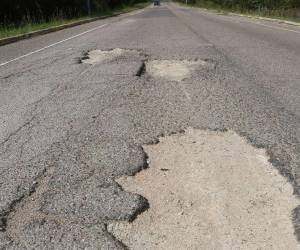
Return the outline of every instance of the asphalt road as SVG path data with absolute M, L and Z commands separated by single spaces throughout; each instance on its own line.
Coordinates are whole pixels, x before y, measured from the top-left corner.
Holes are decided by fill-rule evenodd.
M 273 164 L 294 186 L 295 194 L 300 195 L 300 27 L 236 16 L 220 15 L 200 10 L 180 7 L 170 2 L 159 7 L 151 7 L 117 17 L 103 20 L 0 47 L 0 249 L 121 249 L 125 246 L 106 231 L 106 223 L 115 220 L 130 220 L 150 205 L 142 196 L 126 192 L 113 180 L 117 177 L 134 174 L 147 165 L 146 155 L 140 146 L 157 142 L 159 136 L 179 132 L 188 127 L 216 130 L 228 129 L 248 138 L 253 145 L 266 148 Z M 136 76 L 144 60 L 204 60 L 215 66 L 197 70 L 181 82 L 154 78 L 146 73 Z M 129 56 L 93 65 L 79 63 L 85 52 L 97 49 L 108 50 L 115 48 L 131 49 Z M 300 239 L 300 209 L 291 211 L 296 234 Z

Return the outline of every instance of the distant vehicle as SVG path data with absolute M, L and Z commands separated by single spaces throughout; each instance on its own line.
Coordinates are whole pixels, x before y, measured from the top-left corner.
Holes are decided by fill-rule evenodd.
M 160 0 L 154 0 L 154 6 L 159 6 L 160 4 Z

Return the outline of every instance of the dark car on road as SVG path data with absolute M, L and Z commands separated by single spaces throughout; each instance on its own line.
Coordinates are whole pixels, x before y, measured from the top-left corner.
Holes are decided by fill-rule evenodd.
M 154 0 L 154 6 L 159 6 L 160 4 L 160 0 Z

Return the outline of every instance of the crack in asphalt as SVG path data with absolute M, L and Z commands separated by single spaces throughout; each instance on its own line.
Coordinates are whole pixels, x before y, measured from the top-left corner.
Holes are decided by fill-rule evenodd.
M 18 135 L 19 131 L 20 133 L 22 129 L 27 127 L 31 125 L 30 124 L 36 119 L 36 116 L 32 116 L 32 117 L 17 129 L 9 134 L 0 144 L 0 147 L 4 146 L 7 142 L 9 142 L 12 138 L 13 137 L 17 135 Z M 4 151 L 4 153 L 6 152 L 7 148 L 8 146 L 9 148 L 9 144 Z
M 9 219 L 8 219 L 11 215 L 12 213 L 16 212 L 18 206 L 23 203 L 26 199 L 30 198 L 36 191 L 38 187 L 39 183 L 39 181 L 46 173 L 47 169 L 44 169 L 44 170 L 40 175 L 36 177 L 32 185 L 28 191 L 27 193 L 22 194 L 19 198 L 14 200 L 9 206 L 8 209 L 0 213 L 0 218 L 2 223 L 0 225 L 1 231 L 6 231 L 7 226 L 9 223 Z
M 44 181 L 46 177 L 50 178 L 51 169 L 55 168 L 53 160 L 56 161 L 61 157 L 57 156 L 50 160 L 51 156 L 51 151 L 56 145 L 59 149 L 63 144 L 65 148 L 61 151 L 66 153 L 68 152 L 72 152 L 73 149 L 69 147 L 67 141 L 71 141 L 71 138 L 80 137 L 84 130 L 92 125 L 105 110 L 109 110 L 113 105 L 113 103 L 108 101 L 108 105 L 99 110 L 97 115 L 93 115 L 93 120 L 77 131 L 72 131 L 72 120 L 68 121 L 69 127 L 67 130 L 66 137 L 59 142 L 53 143 L 48 150 L 32 157 L 27 162 L 29 165 L 32 160 L 40 158 L 40 156 L 45 155 L 49 159 L 48 166 L 44 168 L 42 172 L 35 177 L 32 184 L 27 191 L 16 197 L 12 201 L 9 205 L 8 208 L 1 212 L 1 217 L 0 230 L 4 232 L 11 223 L 11 218 L 17 213 L 22 213 L 23 206 L 31 203 L 32 197 L 37 193 L 40 188 L 40 183 Z M 55 92 L 59 93 L 58 89 L 64 89 L 57 86 L 46 95 L 30 105 L 31 107 L 27 114 L 33 115 L 30 119 L 17 129 L 8 135 L 0 145 L 2 148 L 6 146 L 4 151 L 2 154 L 7 153 L 12 142 L 14 143 L 19 155 L 17 161 L 22 160 L 24 147 L 31 139 L 30 133 L 32 133 L 31 129 L 35 126 L 45 126 L 40 122 L 36 122 L 39 120 L 43 120 L 43 109 L 40 108 L 49 100 L 54 97 Z M 141 200 L 140 204 L 128 218 L 129 220 L 133 220 L 138 214 L 145 210 L 149 206 L 146 200 Z M 82 178 L 76 183 L 85 182 L 95 175 L 95 169 L 89 172 L 88 176 Z M 79 164 L 83 164 L 87 168 L 91 167 L 80 157 L 83 153 L 77 155 L 76 160 Z M 138 171 L 145 168 L 147 163 L 146 158 L 143 164 L 135 168 L 134 172 L 130 172 L 130 174 L 134 174 Z M 84 100 L 87 101 L 96 97 L 98 93 L 94 93 L 88 98 Z M 58 109 L 51 112 L 56 113 L 63 111 L 62 106 Z M 119 106 L 125 105 L 126 101 Z M 83 145 L 89 143 L 87 140 Z M 47 218 L 46 214 L 41 216 Z M 15 241 L 12 237 L 11 242 Z M 37 212 L 35 216 L 39 216 Z M 80 79 L 76 80 L 80 82 Z
M 148 60 L 143 60 L 141 63 L 141 64 L 138 70 L 137 71 L 136 76 L 141 77 L 144 73 L 145 75 L 146 69 L 146 63 L 144 63 Z

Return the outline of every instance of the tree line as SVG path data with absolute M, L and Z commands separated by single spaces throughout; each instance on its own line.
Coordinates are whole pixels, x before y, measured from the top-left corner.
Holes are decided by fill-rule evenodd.
M 133 4 L 142 0 L 1 0 L 0 7 L 0 25 L 18 24 L 22 23 L 31 22 L 36 22 L 47 21 L 54 18 L 71 18 L 86 15 L 89 13 L 88 8 L 90 5 L 90 9 L 94 12 L 105 11 L 123 5 Z
M 291 17 L 300 18 L 300 0 L 187 0 L 188 3 L 203 7 L 222 8 L 222 9 L 243 11 L 247 12 L 248 11 L 252 11 L 260 13 L 264 15 L 274 16 Z M 186 3 L 186 0 L 176 0 L 182 2 Z
M 277 9 L 284 8 L 288 9 L 293 8 L 299 8 L 300 6 L 300 0 L 211 0 L 209 1 L 214 2 L 220 5 L 221 5 L 232 8 L 237 7 L 243 9 L 261 9 L 265 8 L 270 9 Z

